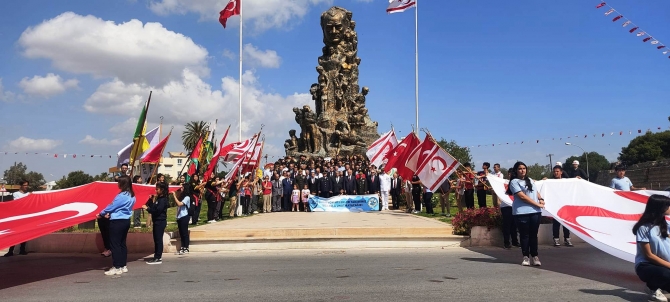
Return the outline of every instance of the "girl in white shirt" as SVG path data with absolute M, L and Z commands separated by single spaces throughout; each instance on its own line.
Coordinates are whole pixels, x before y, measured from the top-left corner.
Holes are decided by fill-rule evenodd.
M 304 188 L 301 192 L 302 198 L 302 202 L 304 207 L 304 211 L 307 212 L 308 210 L 309 205 L 308 204 L 308 200 L 310 195 L 310 191 L 307 184 L 306 185 L 305 183 Z
M 291 198 L 292 204 L 292 211 L 298 212 L 297 211 L 299 210 L 298 205 L 300 201 L 300 196 L 301 192 L 298 188 L 297 184 L 296 184 L 292 187 L 295 189 L 293 189 Z

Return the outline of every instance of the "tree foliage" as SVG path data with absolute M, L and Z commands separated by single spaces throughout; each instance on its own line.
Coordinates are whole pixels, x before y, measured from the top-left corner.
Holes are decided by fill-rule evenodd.
M 200 137 L 205 134 L 205 132 L 207 129 L 207 123 L 204 121 L 191 121 L 185 125 L 185 130 L 182 135 L 182 143 L 185 149 L 189 153 L 194 149 Z
M 550 170 L 547 165 L 542 165 L 538 163 L 535 163 L 535 164 L 527 166 L 527 176 L 531 178 L 531 179 L 540 180 L 544 178 L 545 177 L 549 177 L 550 175 Z
M 93 177 L 80 170 L 74 171 L 69 173 L 66 178 L 64 177 L 56 182 L 56 189 L 63 189 L 67 188 L 74 187 L 90 183 L 94 181 Z
M 606 157 L 596 152 L 588 152 L 588 168 L 589 180 L 592 182 L 596 182 L 598 179 L 598 172 L 604 170 L 609 170 L 612 164 L 606 158 Z M 587 162 L 585 154 L 580 155 L 582 156 L 572 156 L 566 159 L 563 165 L 563 169 L 566 170 L 572 169 L 572 163 L 574 160 L 578 160 L 581 168 L 585 171 L 587 170 Z
M 25 180 L 29 182 L 29 187 L 30 191 L 37 191 L 42 190 L 41 186 L 45 185 L 45 181 L 43 175 L 39 173 L 31 171 L 29 173 L 27 170 L 27 166 L 21 162 L 17 163 L 15 162 L 9 169 L 4 171 L 3 177 L 8 184 L 14 185 L 18 184 L 21 180 Z
M 453 140 L 447 141 L 443 138 L 436 142 L 462 164 L 467 163 L 472 163 L 472 158 L 469 148 L 460 146 Z
M 667 158 L 670 158 L 670 131 L 666 131 L 655 133 L 648 131 L 644 135 L 634 138 L 627 147 L 623 147 L 618 159 L 623 163 L 627 165 L 630 165 Z
M 103 172 L 95 176 L 92 177 L 93 181 L 104 181 L 106 182 L 113 181 L 113 179 L 111 175 L 107 172 Z

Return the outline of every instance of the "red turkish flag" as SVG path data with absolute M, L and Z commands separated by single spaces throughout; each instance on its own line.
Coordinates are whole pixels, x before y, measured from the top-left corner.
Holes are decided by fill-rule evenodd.
M 405 166 L 412 171 L 416 173 L 421 169 L 421 165 L 436 151 L 436 144 L 432 143 L 432 138 L 430 135 L 426 134 L 424 141 L 411 152 L 406 162 Z
M 388 160 L 385 166 L 384 170 L 387 172 L 396 167 L 398 175 L 404 179 L 408 179 L 411 178 L 414 172 L 405 167 L 405 163 L 409 157 L 411 152 L 420 144 L 420 141 L 412 131 L 411 133 L 404 138 L 396 147 L 389 152 Z
M 220 16 L 219 21 L 222 25 L 225 29 L 226 27 L 226 23 L 228 18 L 235 15 L 240 15 L 241 13 L 240 5 L 241 0 L 230 0 L 229 2 L 224 9 L 220 12 Z
M 106 207 L 111 203 L 119 192 L 118 184 L 114 182 L 94 182 L 86 185 L 61 190 L 43 191 L 36 191 L 18 200 L 0 203 L 0 249 L 24 242 L 77 224 L 93 220 Z M 155 194 L 155 186 L 134 184 L 133 189 L 136 201 L 132 209 L 138 209 L 145 204 L 151 194 Z M 179 187 L 171 186 L 168 191 L 176 191 Z
M 215 153 L 212 157 L 210 161 L 207 169 L 203 177 L 203 181 L 206 182 L 208 181 L 217 165 L 221 156 L 225 156 L 234 147 L 234 143 L 228 145 L 224 147 L 224 143 L 227 137 L 230 127 L 228 127 L 221 140 L 219 144 L 219 148 L 217 149 Z

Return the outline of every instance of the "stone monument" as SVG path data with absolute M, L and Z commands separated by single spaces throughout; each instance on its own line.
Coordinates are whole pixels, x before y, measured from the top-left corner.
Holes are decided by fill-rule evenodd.
M 360 88 L 358 84 L 359 66 L 361 60 L 357 55 L 357 48 L 358 40 L 351 12 L 341 7 L 332 7 L 321 15 L 321 24 L 324 46 L 316 68 L 318 75 L 318 83 L 312 84 L 310 91 L 314 105 L 314 111 L 309 105 L 293 108 L 295 119 L 300 127 L 300 134 L 296 137 L 296 130 L 289 130 L 290 137 L 284 144 L 287 157 L 301 155 L 331 157 L 337 155 L 365 154 L 367 147 L 379 137 L 377 130 L 378 124 L 370 119 L 365 103 L 369 89 L 365 87 Z

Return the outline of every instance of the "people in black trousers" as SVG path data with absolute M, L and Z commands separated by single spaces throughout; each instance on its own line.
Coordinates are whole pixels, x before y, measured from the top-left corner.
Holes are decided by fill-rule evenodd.
M 478 172 L 476 176 L 478 182 L 476 188 L 477 201 L 479 208 L 483 208 L 487 207 L 486 201 L 487 193 L 487 187 L 486 182 L 488 181 L 486 176 L 489 173 L 490 163 L 484 161 L 482 168 L 483 170 Z
M 414 204 L 414 213 L 420 213 L 421 211 L 421 197 L 423 191 L 422 187 L 422 183 L 417 175 L 414 175 L 411 182 L 412 186 L 412 197 Z
M 150 202 L 143 206 L 146 211 L 152 215 L 154 250 L 154 256 L 152 260 L 147 261 L 147 264 L 162 264 L 163 242 L 163 237 L 165 229 L 167 225 L 167 219 L 168 197 L 167 199 L 168 188 L 167 184 L 163 182 L 158 182 L 156 185 L 156 195 Z
M 319 183 L 319 196 L 323 198 L 330 198 L 332 193 L 332 184 L 331 180 L 328 176 L 324 176 L 318 179 Z
M 111 256 L 110 234 L 109 233 L 109 223 L 110 223 L 109 219 L 104 217 L 101 217 L 97 219 L 98 227 L 100 232 L 104 247 L 105 250 L 100 254 L 104 256 L 107 257 Z
M 519 242 L 518 237 L 517 230 L 513 215 L 513 208 L 501 202 L 501 206 L 500 208 L 502 216 L 502 227 L 504 246 L 506 249 L 510 249 L 512 246 L 517 247 L 519 246 Z
M 110 241 L 110 245 L 112 253 L 113 267 L 106 271 L 104 275 L 119 275 L 128 272 L 127 266 L 127 251 L 126 240 L 128 231 L 130 227 L 130 221 L 132 210 L 136 200 L 134 194 L 130 177 L 125 175 L 117 177 L 118 185 L 121 192 L 115 197 L 111 204 L 99 213 L 97 218 L 106 217 L 110 219 L 109 227 Z
M 356 181 L 356 177 L 351 169 L 347 170 L 347 176 L 345 176 L 344 184 L 345 194 L 350 195 L 356 195 L 357 184 Z
M 283 190 L 282 205 L 282 211 L 291 211 L 292 206 L 291 197 L 291 193 L 289 193 L 293 191 L 293 179 L 291 179 L 289 174 L 288 172 L 284 172 L 285 177 L 282 181 Z
M 424 193 L 423 196 L 424 204 L 426 208 L 426 214 L 434 214 L 432 203 L 433 192 L 426 188 Z
M 398 210 L 400 206 L 400 196 L 402 192 L 402 179 L 398 177 L 398 173 L 394 173 L 391 182 L 391 188 L 390 193 L 392 200 L 392 206 L 394 210 Z

